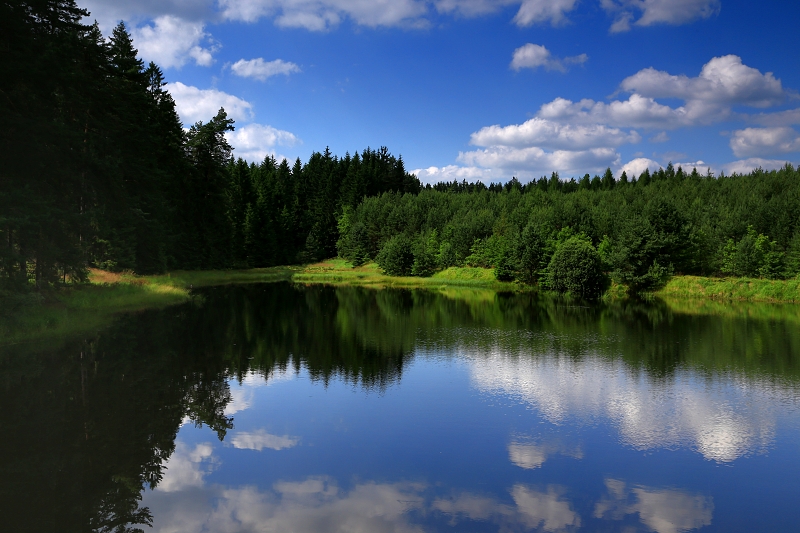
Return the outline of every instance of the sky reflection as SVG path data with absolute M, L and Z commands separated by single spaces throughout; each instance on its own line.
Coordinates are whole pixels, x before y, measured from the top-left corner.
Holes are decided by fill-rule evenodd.
M 585 420 L 608 419 L 616 426 L 624 443 L 638 449 L 690 447 L 707 459 L 719 462 L 732 462 L 743 455 L 763 453 L 774 439 L 777 412 L 786 408 L 781 399 L 792 395 L 787 392 L 776 393 L 774 384 L 722 374 L 706 380 L 688 371 L 678 371 L 670 379 L 656 380 L 642 372 L 634 371 L 625 362 L 589 357 L 580 360 L 555 356 L 518 356 L 496 351 L 486 355 L 471 356 L 471 373 L 473 383 L 480 391 L 510 395 L 532 405 L 549 423 L 560 424 L 572 418 Z

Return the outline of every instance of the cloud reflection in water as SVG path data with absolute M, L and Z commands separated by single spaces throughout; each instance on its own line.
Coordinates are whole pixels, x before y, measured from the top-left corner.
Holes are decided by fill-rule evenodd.
M 619 520 L 629 514 L 638 514 L 644 524 L 658 533 L 675 533 L 684 532 L 711 524 L 714 506 L 712 499 L 701 495 L 693 495 L 677 490 L 660 490 L 644 487 L 628 488 L 624 482 L 608 478 L 605 483 L 609 495 L 595 505 L 594 514 L 595 518 L 608 518 Z
M 533 406 L 550 422 L 559 424 L 571 417 L 582 419 L 608 418 L 619 429 L 623 442 L 639 449 L 685 446 L 693 447 L 706 458 L 720 462 L 730 462 L 744 455 L 764 451 L 774 439 L 778 399 L 784 395 L 773 390 L 774 385 L 723 374 L 713 380 L 698 380 L 688 371 L 679 371 L 668 379 L 658 383 L 644 372 L 634 372 L 623 362 L 590 357 L 580 360 L 554 356 L 517 356 L 495 352 L 485 356 L 475 355 L 471 357 L 471 373 L 473 382 L 480 391 L 498 392 L 516 397 Z

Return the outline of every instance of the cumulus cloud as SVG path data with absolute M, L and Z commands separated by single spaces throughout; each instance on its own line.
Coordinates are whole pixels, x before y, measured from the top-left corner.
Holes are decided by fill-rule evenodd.
M 651 172 L 656 171 L 662 166 L 652 159 L 640 157 L 632 160 L 622 166 L 617 173 L 617 177 L 621 176 L 624 171 L 629 178 L 639 177 L 646 169 Z
M 615 100 L 608 103 L 585 99 L 575 102 L 560 97 L 541 106 L 537 114 L 540 118 L 575 124 L 603 124 L 619 127 L 637 127 L 655 129 L 668 129 L 713 123 L 731 117 L 731 105 L 762 107 L 776 104 L 784 100 L 785 94 L 780 81 L 771 73 L 763 74 L 756 69 L 744 65 L 739 57 L 730 55 L 711 59 L 703 68 L 699 76 L 693 78 L 683 75 L 674 75 L 651 68 L 644 69 L 622 81 L 620 89 L 632 93 L 627 100 Z M 684 104 L 674 108 L 657 102 L 655 98 L 674 98 L 684 100 Z
M 460 182 L 465 180 L 469 182 L 480 181 L 485 183 L 492 180 L 495 177 L 501 178 L 501 175 L 497 175 L 490 169 L 474 167 L 466 167 L 454 165 L 449 165 L 442 167 L 431 166 L 426 168 L 410 170 L 410 174 L 415 174 L 422 183 L 428 183 L 433 184 L 441 182 L 449 182 L 456 181 Z
M 300 139 L 290 132 L 277 129 L 267 125 L 253 123 L 235 129 L 235 131 L 226 133 L 226 137 L 229 143 L 235 150 L 235 156 L 251 162 L 261 162 L 268 156 L 273 156 L 277 159 L 285 159 L 275 152 L 275 146 L 291 147 L 300 143 Z
M 98 21 L 104 33 L 108 34 L 115 25 L 121 20 L 133 23 L 137 23 L 167 15 L 179 18 L 186 21 L 200 22 L 214 17 L 217 0 L 138 0 L 134 2 L 122 2 L 118 0 L 83 0 L 79 4 L 91 12 L 87 22 Z
M 377 0 L 373 2 L 341 0 L 218 0 L 223 15 L 226 19 L 253 22 L 263 17 L 272 17 L 277 25 L 285 27 L 301 27 L 313 31 L 324 31 L 340 23 L 343 19 L 348 18 L 358 24 L 370 27 L 387 26 L 427 26 L 430 2 L 423 0 Z M 513 21 L 519 26 L 525 27 L 541 23 L 549 23 L 556 27 L 567 22 L 566 14 L 575 9 L 578 0 L 433 0 L 433 5 L 438 13 L 457 13 L 463 16 L 478 16 L 494 12 L 506 6 L 520 4 Z
M 785 166 L 790 161 L 777 159 L 749 158 L 748 159 L 740 160 L 731 162 L 722 166 L 723 171 L 729 175 L 734 173 L 741 174 L 747 174 L 758 168 L 765 170 L 777 170 Z
M 615 148 L 619 145 L 638 142 L 642 139 L 636 131 L 627 131 L 598 124 L 572 125 L 536 117 L 522 124 L 505 126 L 494 125 L 486 127 L 472 134 L 470 143 L 485 149 L 461 152 L 457 160 L 469 167 L 480 167 L 513 174 L 522 179 L 531 179 L 553 171 L 579 173 L 590 171 L 599 172 L 608 167 L 619 165 L 619 156 Z
M 257 79 L 263 81 L 270 77 L 278 75 L 287 75 L 301 72 L 299 66 L 291 62 L 286 62 L 280 59 L 267 62 L 262 58 L 255 58 L 257 59 L 247 60 L 241 59 L 230 66 L 233 73 L 241 77 L 248 77 Z
M 762 113 L 755 115 L 746 116 L 745 118 L 760 125 L 777 127 L 778 126 L 787 126 L 800 124 L 800 108 L 771 113 Z
M 770 72 L 763 74 L 756 69 L 743 64 L 741 58 L 735 55 L 728 55 L 714 58 L 704 65 L 699 76 L 692 78 L 685 75 L 674 75 L 651 68 L 646 68 L 623 80 L 620 86 L 622 90 L 636 93 L 645 97 L 656 98 L 676 98 L 688 101 L 701 101 L 719 105 L 731 105 L 738 104 L 756 107 L 766 107 L 778 104 L 786 97 L 781 82 Z
M 698 117 L 690 110 L 683 106 L 675 108 L 660 104 L 653 99 L 636 94 L 632 94 L 627 100 L 616 100 L 609 103 L 599 102 L 589 99 L 583 99 L 577 102 L 559 97 L 552 101 L 541 106 L 536 116 L 549 120 L 577 124 L 604 124 L 616 127 L 664 128 L 671 129 L 690 125 L 698 121 Z
M 224 19 L 253 22 L 262 17 L 274 17 L 276 25 L 284 27 L 301 27 L 313 31 L 322 31 L 336 25 L 346 16 L 358 24 L 371 27 L 405 25 L 418 23 L 428 10 L 426 3 L 420 0 L 379 0 L 354 2 L 347 0 L 219 0 Z
M 612 479 L 605 479 L 607 496 L 595 505 L 594 514 L 595 518 L 608 518 L 620 521 L 625 515 L 638 514 L 642 522 L 652 530 L 658 533 L 678 533 L 693 530 L 711 524 L 714 507 L 712 498 L 697 494 L 671 489 L 666 490 L 640 486 L 628 488 L 624 482 Z
M 207 121 L 214 117 L 221 107 L 225 109 L 228 117 L 238 121 L 246 121 L 252 119 L 252 104 L 244 100 L 216 89 L 201 89 L 178 82 L 168 83 L 166 88 L 175 100 L 177 111 L 182 121 L 186 124 L 190 124 L 200 121 Z
M 494 12 L 505 6 L 519 3 L 519 0 L 434 0 L 435 6 L 438 12 L 445 13 L 456 12 L 464 16 L 477 16 Z
M 486 149 L 459 153 L 458 160 L 467 165 L 501 169 L 506 170 L 506 174 L 511 173 L 521 178 L 530 178 L 544 174 L 548 174 L 556 168 L 559 172 L 572 173 L 578 173 L 586 171 L 600 172 L 605 168 L 617 165 L 620 157 L 614 148 L 597 148 L 576 151 L 564 150 L 547 151 L 535 146 L 522 148 L 518 148 L 506 146 L 493 146 Z
M 493 146 L 498 145 L 516 147 L 523 147 L 533 145 L 546 148 L 556 149 L 579 150 L 602 147 L 617 146 L 627 143 L 638 143 L 642 138 L 634 131 L 625 132 L 619 129 L 596 124 L 592 125 L 572 125 L 560 123 L 536 117 L 531 119 L 520 125 L 512 125 L 503 127 L 496 125 L 485 127 L 471 135 L 470 143 L 477 146 Z
M 658 24 L 680 25 L 716 15 L 720 12 L 720 0 L 601 0 L 602 7 L 610 14 L 615 15 L 615 20 L 611 27 L 611 33 L 627 31 L 631 30 L 631 22 L 638 26 L 647 26 Z M 639 18 L 634 21 L 635 14 L 640 14 Z
M 746 157 L 770 155 L 800 151 L 800 134 L 791 127 L 772 127 L 770 128 L 750 128 L 734 131 L 730 141 L 730 145 L 736 157 Z
M 647 139 L 652 143 L 661 143 L 669 141 L 670 139 L 668 135 L 665 131 L 663 131 Z
M 575 64 L 583 64 L 588 60 L 588 56 L 585 54 L 563 58 L 563 59 L 552 56 L 551 52 L 544 46 L 528 43 L 514 51 L 510 67 L 517 71 L 526 68 L 534 69 L 540 67 L 550 70 L 556 70 L 562 72 L 566 72 L 568 65 Z
M 578 0 L 523 0 L 519 10 L 514 18 L 514 22 L 519 26 L 524 27 L 530 26 L 534 24 L 548 22 L 554 26 L 562 25 L 567 22 L 566 14 L 574 9 Z
M 132 36 L 141 56 L 146 60 L 155 62 L 165 68 L 180 68 L 190 60 L 201 66 L 209 66 L 214 63 L 213 54 L 217 49 L 217 45 L 211 41 L 210 35 L 204 31 L 204 24 L 200 22 L 191 22 L 169 15 L 165 15 L 155 19 L 152 25 L 146 25 L 132 30 Z M 201 45 L 205 43 L 207 47 Z
M 299 438 L 286 435 L 280 436 L 267 433 L 263 428 L 253 432 L 238 432 L 234 434 L 230 441 L 234 448 L 260 451 L 266 448 L 277 451 L 294 447 L 299 443 Z
M 648 139 L 653 143 L 670 141 L 668 130 L 714 124 L 724 120 L 748 118 L 733 112 L 734 106 L 767 107 L 783 102 L 787 94 L 778 78 L 743 64 L 739 56 L 729 55 L 710 59 L 702 68 L 698 76 L 675 75 L 652 68 L 643 69 L 621 81 L 620 90 L 631 93 L 626 99 L 614 99 L 608 102 L 585 99 L 574 101 L 560 97 L 541 105 L 535 116 L 521 124 L 487 126 L 473 133 L 470 143 L 483 149 L 460 152 L 457 159 L 463 166 L 435 168 L 423 174 L 428 177 L 447 174 L 463 176 L 496 176 L 508 179 L 512 174 L 522 179 L 536 177 L 555 171 L 566 173 L 602 172 L 607 166 L 636 176 L 646 168 L 657 169 L 659 165 L 651 160 L 640 157 L 624 165 L 620 163 L 619 146 L 642 141 L 638 129 L 657 131 Z M 731 143 L 738 157 L 745 157 L 798 151 L 798 134 L 786 126 L 777 126 L 771 129 L 752 128 L 734 133 Z M 558 62 L 545 47 L 529 43 L 515 51 L 512 68 L 557 68 Z M 756 115 L 751 121 L 782 124 L 800 120 L 800 109 L 780 113 Z M 683 100 L 678 106 L 659 102 L 661 98 Z M 697 161 L 685 164 L 689 167 L 706 164 Z

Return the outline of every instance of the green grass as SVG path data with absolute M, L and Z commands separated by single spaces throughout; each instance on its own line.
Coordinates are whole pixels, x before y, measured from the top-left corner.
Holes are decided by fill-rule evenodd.
M 110 323 L 116 314 L 123 312 L 131 312 L 183 303 L 191 299 L 190 288 L 213 285 L 266 282 L 289 280 L 297 268 L 278 267 L 261 269 L 220 271 L 180 271 L 154 276 L 138 276 L 126 273 L 114 273 L 91 269 L 89 277 L 89 283 L 28 295 L 11 300 L 0 302 L 0 346 L 28 342 L 70 338 L 101 328 Z
M 178 271 L 156 276 L 139 276 L 91 270 L 89 283 L 0 302 L 0 346 L 18 343 L 70 337 L 100 328 L 110 323 L 116 313 L 163 307 L 190 301 L 190 288 L 214 285 L 284 281 L 308 284 L 350 285 L 376 288 L 389 287 L 418 288 L 433 290 L 457 299 L 466 299 L 477 302 L 493 299 L 497 291 L 536 290 L 523 285 L 496 281 L 493 269 L 466 267 L 452 267 L 428 277 L 396 277 L 384 275 L 376 263 L 355 267 L 342 259 L 333 259 L 311 265 L 240 270 L 200 271 Z M 664 300 L 676 312 L 695 314 L 733 315 L 788 320 L 800 322 L 800 307 L 785 303 L 800 303 L 800 280 L 770 280 L 739 278 L 708 278 L 692 276 L 675 276 L 661 289 L 650 295 Z M 612 284 L 603 299 L 608 302 L 625 299 L 628 293 L 624 286 Z M 747 305 L 747 302 L 763 302 L 758 305 Z
M 481 288 L 485 289 L 517 291 L 525 287 L 515 283 L 500 282 L 495 278 L 493 269 L 466 267 L 452 267 L 428 277 L 409 276 L 405 277 L 390 276 L 383 274 L 377 264 L 373 263 L 356 267 L 341 259 L 334 259 L 306 266 L 292 275 L 291 280 L 297 283 L 368 286 L 377 288 L 384 287 L 422 288 L 434 289 L 455 286 Z
M 712 278 L 692 276 L 675 276 L 661 289 L 652 294 L 657 297 L 667 300 L 684 299 L 694 299 L 698 298 L 723 301 L 740 301 L 800 303 L 800 280 L 796 279 L 788 280 L 774 280 L 743 278 Z

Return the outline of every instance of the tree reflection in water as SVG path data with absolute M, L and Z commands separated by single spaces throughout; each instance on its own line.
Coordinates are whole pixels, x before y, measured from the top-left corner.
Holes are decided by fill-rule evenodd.
M 5 346 L 0 354 L 0 425 L 7 433 L 2 445 L 0 504 L 8 531 L 132 531 L 151 522 L 150 510 L 139 505 L 144 487 L 159 487 L 160 491 L 201 490 L 211 448 L 176 449 L 175 438 L 183 422 L 209 426 L 222 441 L 246 398 L 232 396 L 228 380 L 268 380 L 304 369 L 314 381 L 326 387 L 333 378 L 370 390 L 385 390 L 402 379 L 405 366 L 420 352 L 466 353 L 475 360 L 476 378 L 495 385 L 505 379 L 516 394 L 529 394 L 513 377 L 493 375 L 506 370 L 517 377 L 525 368 L 546 381 L 548 372 L 535 371 L 538 358 L 558 356 L 570 369 L 599 363 L 596 380 L 605 379 L 604 369 L 622 367 L 633 379 L 657 385 L 679 382 L 687 371 L 710 378 L 720 372 L 732 372 L 749 379 L 795 391 L 800 373 L 800 319 L 777 308 L 754 319 L 754 312 L 731 317 L 677 312 L 662 303 L 625 302 L 613 305 L 583 306 L 530 294 L 500 294 L 468 290 L 427 291 L 299 286 L 284 283 L 204 289 L 196 303 L 122 316 L 112 326 L 88 338 L 65 340 L 59 347 Z M 557 487 L 532 488 L 520 484 L 509 489 L 517 508 L 511 510 L 469 494 L 428 500 L 428 509 L 458 517 L 473 514 L 503 520 L 514 514 L 517 522 L 553 530 L 581 525 Z M 705 524 L 714 506 L 700 496 L 680 495 L 608 479 L 608 497 L 595 507 L 596 516 L 637 513 L 650 528 L 663 533 L 672 531 L 660 522 L 659 505 L 688 507 L 683 529 Z M 344 493 L 330 480 L 312 479 L 301 482 L 320 489 L 308 492 L 319 510 L 338 498 L 350 501 L 361 493 L 395 502 L 423 501 L 422 489 L 416 486 L 367 484 Z M 509 457 L 522 468 L 535 469 L 551 454 L 581 455 L 582 451 L 520 441 L 509 445 Z M 238 433 L 230 444 L 241 449 L 286 449 L 297 445 L 299 437 L 255 431 Z M 259 497 L 270 501 L 280 515 L 280 506 L 299 501 L 298 487 L 287 485 Z M 554 390 L 564 409 L 578 399 Z M 410 503 L 385 508 L 402 514 Z M 556 514 L 545 516 L 534 511 L 543 506 Z M 174 469 L 165 479 L 163 466 L 168 462 Z

